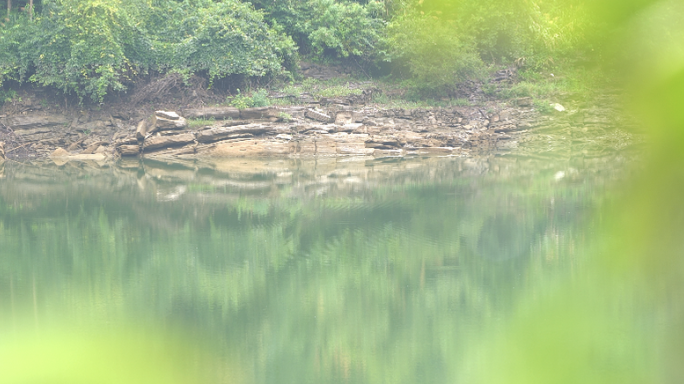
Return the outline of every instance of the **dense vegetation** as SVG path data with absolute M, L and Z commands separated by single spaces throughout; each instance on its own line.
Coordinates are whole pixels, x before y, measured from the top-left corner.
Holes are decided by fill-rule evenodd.
M 500 2 L 496 0 L 468 0 L 454 1 L 432 0 L 255 0 L 251 2 L 236 0 L 132 0 L 128 1 L 74 0 L 44 0 L 35 2 L 33 11 L 21 1 L 9 2 L 7 15 L 0 27 L 0 87 L 9 80 L 54 87 L 80 98 L 101 102 L 106 94 L 127 89 L 141 75 L 177 72 L 185 76 L 198 75 L 211 83 L 217 79 L 287 79 L 295 75 L 299 56 L 316 61 L 341 61 L 370 72 L 388 74 L 410 81 L 419 88 L 442 91 L 453 89 L 462 81 L 481 77 L 492 64 L 523 64 L 533 69 L 556 62 L 571 54 L 575 57 L 588 48 L 584 34 L 589 24 L 581 0 L 562 1 L 557 0 Z

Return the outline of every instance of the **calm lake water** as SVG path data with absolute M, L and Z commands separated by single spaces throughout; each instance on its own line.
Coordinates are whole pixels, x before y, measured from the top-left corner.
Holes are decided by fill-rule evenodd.
M 7 339 L 23 332 L 45 335 L 57 327 L 110 330 L 126 326 L 163 333 L 181 331 L 184 343 L 212 357 L 201 359 L 217 372 L 215 382 L 270 383 L 465 383 L 479 343 L 508 322 L 522 296 L 540 294 L 562 281 L 577 278 L 599 217 L 593 214 L 614 199 L 623 166 L 620 156 L 597 159 L 558 159 L 509 155 L 477 159 L 435 158 L 359 160 L 349 159 L 289 160 L 230 160 L 208 163 L 122 162 L 114 166 L 83 163 L 25 165 L 9 162 L 0 167 L 0 334 Z

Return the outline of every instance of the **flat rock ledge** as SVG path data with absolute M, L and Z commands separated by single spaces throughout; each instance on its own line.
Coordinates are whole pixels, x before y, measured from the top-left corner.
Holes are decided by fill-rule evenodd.
M 108 119 L 81 123 L 77 118 L 72 121 L 65 116 L 44 114 L 10 116 L 0 120 L 0 124 L 10 129 L 16 141 L 32 148 L 39 154 L 63 161 L 126 157 L 164 158 L 243 157 L 373 156 L 377 157 L 415 155 L 465 156 L 500 149 L 514 148 L 517 144 L 516 134 L 531 127 L 538 114 L 531 108 L 510 108 L 486 113 L 475 107 L 464 107 L 424 109 L 381 109 L 366 107 L 356 108 L 346 105 L 330 105 L 325 108 L 310 106 L 250 108 L 242 110 L 230 107 L 217 107 L 171 111 L 158 111 L 150 118 L 141 121 L 134 126 L 112 117 Z

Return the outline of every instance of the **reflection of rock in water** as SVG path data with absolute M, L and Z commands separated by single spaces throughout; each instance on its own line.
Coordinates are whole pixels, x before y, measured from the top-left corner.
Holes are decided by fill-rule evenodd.
M 480 256 L 493 260 L 506 260 L 516 258 L 523 256 L 529 251 L 533 238 L 533 231 L 532 226 L 528 225 L 525 221 L 518 218 L 513 214 L 504 214 L 488 218 L 481 228 L 477 244 L 476 253 Z

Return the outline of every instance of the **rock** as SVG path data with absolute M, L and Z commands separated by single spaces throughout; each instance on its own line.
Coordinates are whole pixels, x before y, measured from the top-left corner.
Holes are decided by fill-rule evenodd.
M 180 117 L 176 120 L 172 120 L 161 117 L 155 115 L 153 118 L 153 122 L 154 130 L 178 130 L 183 129 L 187 127 L 187 123 L 186 118 Z M 147 133 L 152 132 L 151 130 Z
M 143 150 L 150 150 L 160 148 L 165 148 L 185 145 L 191 143 L 195 141 L 195 135 L 191 133 L 185 133 L 177 135 L 169 136 L 154 136 L 146 139 L 143 145 Z
M 336 132 L 353 132 L 358 130 L 364 125 L 361 123 L 349 123 L 351 124 L 347 124 L 340 126 L 336 126 L 335 129 Z
M 108 143 L 104 141 L 98 141 L 88 145 L 88 147 L 87 148 L 80 152 L 80 154 L 93 154 L 101 145 L 106 144 Z
M 452 154 L 454 149 L 451 147 L 420 147 L 416 148 L 412 148 L 408 153 L 420 155 L 447 155 Z
M 401 144 L 397 138 L 388 136 L 386 137 L 374 137 L 366 140 L 365 144 L 366 148 L 381 149 L 396 149 L 401 147 Z
M 105 145 L 101 145 L 93 152 L 96 154 L 106 154 L 107 152 L 107 147 L 103 146 Z
M 88 160 L 97 161 L 101 161 L 106 159 L 105 155 L 101 153 L 97 154 L 81 154 L 71 155 L 66 158 L 70 161 L 74 160 L 79 161 L 84 161 Z
M 245 134 L 260 135 L 275 131 L 272 127 L 259 124 L 248 124 L 248 125 L 233 127 L 217 127 L 202 131 L 197 133 L 197 141 L 203 143 L 207 143 L 221 140 L 229 138 L 235 138 L 233 136 Z
M 66 126 L 69 122 L 63 115 L 50 115 L 18 115 L 3 119 L 0 123 L 1 123 L 11 128 L 16 132 L 20 130 L 28 130 L 36 128 L 52 127 L 57 126 Z
M 298 102 L 302 104 L 314 104 L 317 102 L 316 101 L 312 95 L 308 93 L 302 93 L 298 98 Z
M 121 156 L 135 156 L 139 154 L 140 153 L 140 149 L 139 145 L 122 145 L 118 147 L 117 148 Z
M 85 133 L 96 132 L 104 130 L 106 127 L 111 126 L 111 122 L 107 121 L 97 120 L 98 121 L 93 121 L 82 124 L 75 127 L 76 130 Z
M 308 109 L 305 113 L 305 117 L 315 120 L 320 122 L 327 123 L 331 121 L 331 117 L 323 113 L 316 111 L 312 109 Z
M 131 136 L 126 136 L 116 141 L 115 144 L 116 146 L 125 145 L 137 145 L 138 143 L 138 139 L 133 135 L 129 135 Z
M 553 110 L 555 110 L 559 112 L 564 112 L 565 110 L 565 109 L 561 104 L 557 103 L 553 104 L 550 105 L 555 109 Z
M 237 108 L 231 107 L 216 107 L 212 108 L 190 109 L 184 111 L 184 115 L 189 118 L 203 118 L 226 119 L 240 119 L 240 112 Z
M 245 140 L 237 140 L 218 143 L 211 148 L 198 152 L 199 156 L 218 157 L 243 157 L 266 156 L 281 156 L 290 154 L 292 150 L 292 143 L 280 141 L 273 141 L 266 139 L 249 139 Z
M 136 130 L 136 138 L 139 140 L 143 140 L 147 134 L 148 132 L 148 125 L 146 120 L 141 120 L 138 124 Z
M 49 156 L 54 158 L 67 157 L 71 154 L 70 153 L 64 149 L 60 147 L 59 147 Z
M 340 125 L 344 125 L 353 123 L 353 112 L 351 111 L 339 111 L 341 112 L 337 112 L 335 119 L 335 124 Z
M 358 155 L 369 156 L 373 154 L 374 150 L 373 148 L 366 148 L 365 143 L 369 136 L 365 134 L 349 134 L 341 132 L 330 135 L 331 139 L 335 140 L 336 144 L 336 151 L 338 155 Z
M 161 111 L 155 111 L 155 116 L 169 120 L 179 120 L 180 116 L 175 112 L 171 111 L 163 111 L 159 110 Z
M 4 146 L 4 142 L 0 142 L 0 161 L 4 160 L 6 158 L 5 155 Z
M 489 128 L 493 128 L 494 132 L 499 133 L 511 132 L 521 130 L 525 127 L 519 126 L 521 127 L 514 125 L 516 124 L 502 124 L 495 127 L 491 127 Z
M 310 137 L 305 140 L 293 143 L 293 147 L 292 155 L 321 155 L 328 156 L 337 154 L 337 143 L 329 137 Z
M 298 106 L 295 106 L 291 107 L 286 107 L 280 108 L 277 110 L 278 114 L 279 117 L 281 113 L 286 114 L 291 116 L 293 118 L 302 118 L 306 117 L 304 115 L 307 108 L 305 107 Z
M 254 108 L 247 108 L 240 111 L 240 119 L 251 120 L 266 119 L 272 117 L 273 113 L 269 113 L 269 107 L 258 107 Z

